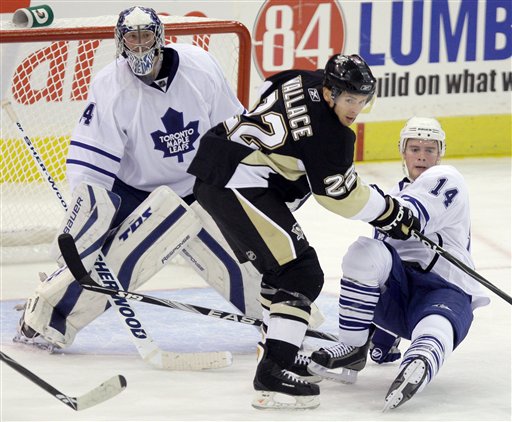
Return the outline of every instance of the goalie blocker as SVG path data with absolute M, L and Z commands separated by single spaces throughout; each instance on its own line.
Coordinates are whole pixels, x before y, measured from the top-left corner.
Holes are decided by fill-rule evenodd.
M 108 268 L 116 274 L 125 289 L 135 290 L 141 286 L 179 253 L 205 281 L 247 316 L 261 318 L 261 310 L 258 299 L 261 276 L 250 264 L 239 264 L 211 218 L 196 202 L 190 207 L 169 188 L 162 186 L 152 192 L 103 244 L 119 203 L 117 196 L 97 186 L 82 184 L 75 189 L 73 199 L 59 233 L 70 233 L 75 240 L 81 258 L 94 279 L 109 287 L 109 270 L 104 271 L 101 260 L 94 262 L 100 250 L 104 253 Z M 66 266 L 62 266 L 38 286 L 35 295 L 28 299 L 23 322 L 52 343 L 62 348 L 71 345 L 77 333 L 107 309 L 107 299 L 92 292 L 82 290 Z M 55 241 L 54 256 L 61 264 L 62 258 Z

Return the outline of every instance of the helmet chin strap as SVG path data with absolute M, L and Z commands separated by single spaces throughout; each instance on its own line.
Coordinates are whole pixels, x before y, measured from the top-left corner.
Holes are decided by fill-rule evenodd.
M 410 175 L 407 167 L 405 159 L 402 154 L 402 169 L 405 176 L 406 177 L 412 182 L 414 181 Z

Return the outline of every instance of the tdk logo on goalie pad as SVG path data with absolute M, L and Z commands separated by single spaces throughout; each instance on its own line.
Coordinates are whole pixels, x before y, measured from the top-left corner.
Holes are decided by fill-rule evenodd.
M 139 216 L 133 221 L 129 224 L 131 225 L 119 235 L 119 240 L 121 240 L 126 241 L 130 235 L 136 231 L 142 224 L 145 221 L 152 215 L 151 209 L 150 207 L 147 209 Z
M 167 132 L 157 131 L 150 133 L 155 145 L 155 149 L 164 152 L 164 157 L 170 157 L 177 156 L 180 163 L 184 161 L 184 154 L 195 149 L 193 145 L 199 136 L 198 128 L 199 120 L 191 121 L 185 127 L 183 119 L 183 113 L 169 108 L 161 120 Z

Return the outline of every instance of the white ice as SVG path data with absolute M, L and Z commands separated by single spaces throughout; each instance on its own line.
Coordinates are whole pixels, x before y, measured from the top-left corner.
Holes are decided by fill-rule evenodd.
M 370 361 L 355 385 L 342 385 L 326 381 L 321 382 L 321 404 L 317 409 L 306 411 L 259 411 L 250 406 L 253 394 L 252 383 L 256 362 L 254 353 L 258 335 L 253 327 L 145 304 L 135 304 L 149 331 L 163 348 L 174 351 L 231 350 L 235 354 L 232 366 L 224 369 L 198 372 L 174 372 L 152 369 L 143 363 L 113 313 L 109 311 L 78 335 L 75 345 L 61 353 L 52 355 L 11 343 L 19 314 L 12 308 L 34 291 L 38 271 L 52 272 L 53 264 L 48 263 L 5 265 L 1 268 L 1 347 L 3 351 L 66 394 L 78 397 L 114 374 L 123 374 L 128 380 L 128 388 L 113 399 L 81 412 L 75 412 L 4 364 L 1 364 L 1 421 L 82 421 L 231 420 L 392 421 L 428 420 L 433 421 L 511 421 L 511 305 L 491 292 L 492 304 L 476 311 L 473 326 L 467 338 L 451 356 L 432 383 L 403 407 L 385 413 L 381 412 L 384 396 L 397 371 L 398 363 L 379 366 Z M 472 247 L 477 272 L 502 290 L 511 295 L 511 159 L 507 158 L 478 158 L 444 161 L 456 166 L 465 177 L 470 189 L 472 214 Z M 321 330 L 336 333 L 338 284 L 341 259 L 349 244 L 360 235 L 370 234 L 370 227 L 363 223 L 347 221 L 328 212 L 310 199 L 296 215 L 310 242 L 318 252 L 326 277 L 319 304 L 327 319 Z M 233 309 L 186 266 L 169 266 L 150 281 L 142 290 L 148 294 L 167 297 L 183 302 L 229 310 Z M 396 162 L 357 164 L 358 172 L 370 183 L 376 182 L 385 189 L 401 176 L 400 164 Z M 309 339 L 305 345 L 310 349 L 322 344 Z M 404 341 L 401 346 L 402 352 L 408 344 Z

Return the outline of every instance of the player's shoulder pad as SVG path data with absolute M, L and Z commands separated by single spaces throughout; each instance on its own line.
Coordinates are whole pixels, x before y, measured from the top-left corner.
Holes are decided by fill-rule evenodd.
M 293 70 L 288 70 L 277 73 L 265 79 L 262 84 L 258 91 L 259 96 L 260 100 L 267 96 L 271 92 L 275 90 L 279 86 L 287 81 L 292 79 L 297 76 L 297 71 L 292 69 Z
M 170 44 L 165 47 L 171 49 L 175 50 L 178 54 L 180 62 L 180 66 L 184 64 L 194 63 L 199 61 L 198 66 L 202 66 L 206 62 L 212 62 L 212 56 L 206 51 L 202 48 L 191 44 L 176 43 L 174 44 Z
M 127 66 L 127 61 L 123 58 L 118 58 L 101 69 L 94 77 L 91 83 L 92 86 L 97 85 L 102 85 L 110 82 L 110 81 L 114 76 L 116 70 L 119 67 Z
M 90 89 L 93 90 L 96 95 L 100 94 L 103 97 L 113 100 L 129 86 L 134 83 L 135 77 L 131 71 L 127 62 L 123 57 L 120 57 L 115 60 L 104 67 L 95 75 L 90 85 Z M 104 94 L 108 92 L 108 96 Z
M 173 48 L 177 52 L 179 59 L 179 65 L 178 72 L 182 72 L 189 75 L 193 79 L 195 78 L 197 83 L 198 80 L 202 79 L 213 85 L 218 84 L 220 80 L 225 79 L 219 64 L 214 57 L 203 49 L 197 46 L 186 44 L 176 43 L 165 48 Z
M 441 164 L 442 165 L 436 165 L 428 169 L 420 175 L 416 181 L 422 180 L 423 181 L 430 179 L 439 179 L 444 177 L 449 179 L 453 181 L 457 181 L 465 184 L 463 175 L 453 166 Z

